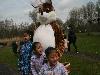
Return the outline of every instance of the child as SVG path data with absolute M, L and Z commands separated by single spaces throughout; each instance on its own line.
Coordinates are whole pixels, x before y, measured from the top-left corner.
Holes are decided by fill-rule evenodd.
M 40 43 L 38 42 L 34 42 L 33 45 L 33 49 L 34 51 L 32 56 L 31 57 L 31 67 L 32 75 L 39 75 L 40 70 L 44 62 L 45 54 L 43 53 L 43 49 Z
M 18 62 L 19 70 L 21 71 L 21 75 L 29 75 L 30 71 L 30 61 L 32 49 L 32 42 L 30 40 L 31 37 L 29 36 L 31 36 L 29 31 L 25 31 L 24 34 L 24 41 L 23 45 L 21 45 L 19 52 L 19 57 Z
M 69 52 L 67 51 L 68 49 L 68 41 L 66 37 L 66 35 L 64 35 L 64 42 L 65 52 Z
M 15 40 L 12 44 L 12 49 L 14 54 L 16 55 L 17 54 L 18 44 Z
M 66 35 L 64 35 L 64 41 L 65 49 L 69 48 L 68 47 L 67 42 L 68 44 L 68 41 L 66 37 Z
M 55 48 L 51 47 L 48 47 L 45 51 L 46 56 L 48 60 L 49 61 L 45 64 L 43 66 L 41 69 L 40 73 L 38 74 L 43 75 L 68 75 L 67 71 L 64 66 L 64 65 L 58 62 L 59 55 L 58 54 L 58 53 Z

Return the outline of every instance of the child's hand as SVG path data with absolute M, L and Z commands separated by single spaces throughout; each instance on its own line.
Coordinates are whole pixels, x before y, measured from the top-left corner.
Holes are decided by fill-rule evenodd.
M 70 63 L 69 62 L 65 62 L 67 63 L 64 63 L 64 65 L 68 73 L 70 73 L 71 69 Z

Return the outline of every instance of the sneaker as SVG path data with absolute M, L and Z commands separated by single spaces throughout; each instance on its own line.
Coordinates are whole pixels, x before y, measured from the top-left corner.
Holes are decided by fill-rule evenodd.
M 80 52 L 76 51 L 77 54 Z

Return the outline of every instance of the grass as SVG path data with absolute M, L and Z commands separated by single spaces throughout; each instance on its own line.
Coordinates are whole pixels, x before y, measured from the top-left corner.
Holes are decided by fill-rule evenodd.
M 88 36 L 86 33 L 80 33 L 82 34 L 77 34 L 77 42 L 76 43 L 79 51 L 81 52 L 85 52 L 89 53 L 98 54 L 100 55 L 100 35 L 99 34 L 97 35 L 92 35 L 92 34 Z M 74 49 L 72 45 L 72 51 Z
M 70 75 L 100 75 L 100 61 L 98 62 L 94 62 L 89 60 L 83 59 L 79 57 L 72 56 L 64 54 L 62 58 L 61 57 L 61 62 L 66 62 L 67 61 L 71 63 L 71 71 Z
M 79 57 L 73 56 L 72 57 L 69 53 L 68 55 L 66 54 L 65 53 L 61 59 L 61 62 L 65 62 L 67 61 L 71 63 L 71 71 L 70 75 L 100 75 L 100 61 L 96 62 L 98 61 L 93 61 Z M 77 45 L 80 52 L 90 53 L 92 54 L 96 54 L 97 51 L 100 56 L 100 45 L 99 47 L 100 39 L 100 35 L 89 35 L 89 36 L 86 34 L 84 34 L 80 33 L 82 34 L 77 34 Z M 8 64 L 12 67 L 17 69 L 17 58 L 13 53 L 10 47 L 6 47 L 4 48 L 0 48 L 0 63 L 4 63 Z M 73 45 L 72 48 L 73 52 L 74 51 L 73 49 Z
M 3 63 L 8 65 L 14 68 L 18 67 L 17 66 L 17 58 L 12 51 L 13 50 L 9 47 L 4 47 L 6 48 L 0 48 L 0 63 Z

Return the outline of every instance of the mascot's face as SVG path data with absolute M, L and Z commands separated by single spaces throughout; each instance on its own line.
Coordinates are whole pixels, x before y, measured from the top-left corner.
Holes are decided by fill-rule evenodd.
M 43 11 L 48 13 L 52 11 L 53 11 L 53 7 L 52 4 L 46 3 L 44 3 L 43 6 Z
M 53 7 L 52 4 L 48 3 L 43 3 L 41 7 L 39 8 L 39 12 L 40 12 L 42 16 L 43 14 L 43 12 L 49 13 L 49 12 L 53 11 Z

